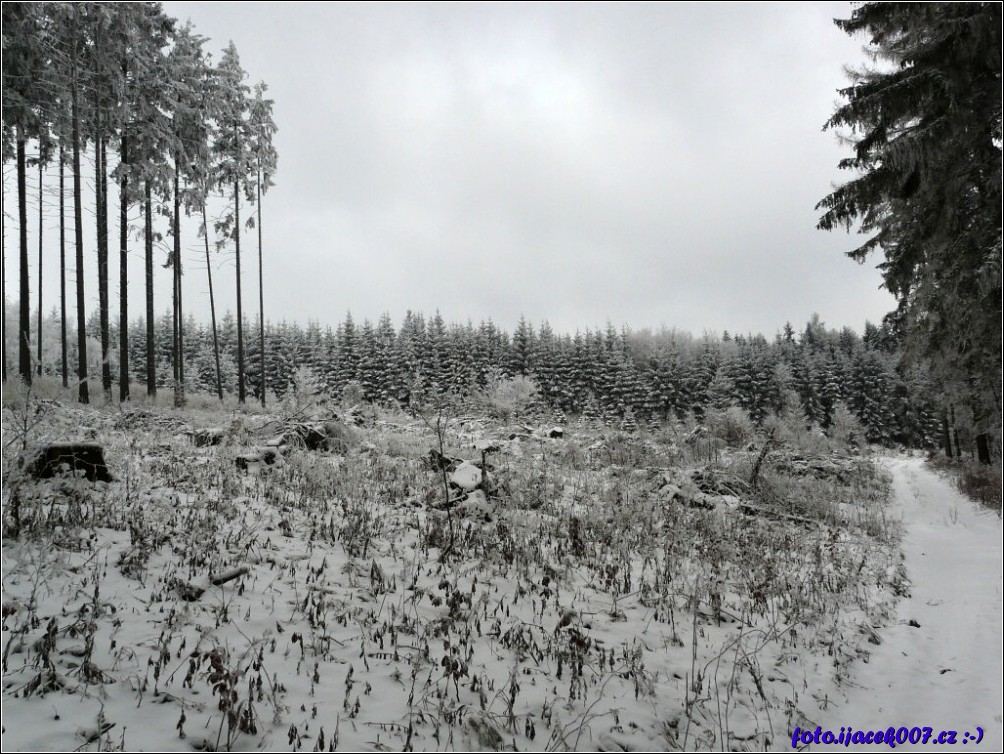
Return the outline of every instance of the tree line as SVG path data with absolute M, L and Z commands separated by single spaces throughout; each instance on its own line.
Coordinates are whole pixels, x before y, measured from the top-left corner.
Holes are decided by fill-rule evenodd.
M 372 401 L 408 403 L 414 384 L 464 393 L 497 376 L 531 376 L 553 409 L 631 423 L 733 404 L 759 423 L 770 412 L 799 409 L 808 423 L 825 428 L 842 405 L 859 418 L 873 441 L 925 445 L 939 438 L 949 454 L 973 440 L 983 462 L 1001 454 L 1001 7 L 999 3 L 864 3 L 836 25 L 850 34 L 865 33 L 877 60 L 892 64 L 857 71 L 826 128 L 844 129 L 854 153 L 839 164 L 856 176 L 820 201 L 820 229 L 857 226 L 869 239 L 848 254 L 859 262 L 881 250 L 883 278 L 900 305 L 880 326 L 869 325 L 862 337 L 810 322 L 799 335 L 787 327 L 773 342 L 760 336 L 710 337 L 602 331 L 563 335 L 522 322 L 510 336 L 490 323 L 460 326 L 410 313 L 396 331 L 388 317 L 356 325 L 350 317 L 335 329 L 266 324 L 263 305 L 261 203 L 275 173 L 274 124 L 264 82 L 250 89 L 232 42 L 213 65 L 202 37 L 166 15 L 158 3 L 4 3 L 3 8 L 3 158 L 16 169 L 19 264 L 17 325 L 18 375 L 27 382 L 44 370 L 59 372 L 66 386 L 75 360 L 77 397 L 85 402 L 98 371 L 105 396 L 128 400 L 131 381 L 145 383 L 148 395 L 169 386 L 180 406 L 187 385 L 261 398 L 286 391 L 295 368 L 311 369 L 335 396 L 354 384 Z M 180 225 L 194 217 L 204 240 L 211 305 L 210 328 L 184 317 Z M 58 183 L 60 307 L 57 329 L 43 322 L 42 281 L 45 201 L 42 188 L 46 181 Z M 143 317 L 131 320 L 127 303 L 130 212 L 140 210 L 147 305 Z M 210 258 L 212 245 L 234 251 L 237 277 L 236 316 L 217 321 Z M 241 230 L 258 228 L 259 312 L 252 332 L 241 290 Z M 153 298 L 154 252 L 164 241 L 173 282 L 169 318 L 157 317 Z M 111 315 L 109 269 L 116 194 L 118 199 L 119 296 L 118 329 Z M 98 273 L 98 316 L 87 321 L 84 286 L 85 257 Z M 34 337 L 28 243 L 36 220 L 38 249 Z M 76 327 L 67 320 L 67 278 L 75 271 Z M 94 212 L 94 237 L 84 244 L 83 212 Z M 58 363 L 53 365 L 44 338 L 59 338 Z M 207 209 L 210 199 L 226 207 L 211 226 Z M 38 174 L 38 196 L 28 196 L 28 169 Z M 3 367 L 6 380 L 8 335 L 5 317 Z
M 234 249 L 237 270 L 238 390 L 242 402 L 246 395 L 241 268 L 241 228 L 258 228 L 259 318 L 263 320 L 261 211 L 263 194 L 272 186 L 277 162 L 273 105 L 264 82 L 249 88 L 235 45 L 231 41 L 215 65 L 205 47 L 208 40 L 164 13 L 160 3 L 16 3 L 3 3 L 3 160 L 16 162 L 19 264 L 17 333 L 18 373 L 27 384 L 43 370 L 42 286 L 45 176 L 55 170 L 58 187 L 60 310 L 60 371 L 65 387 L 70 381 L 70 354 L 75 355 L 78 400 L 89 403 L 91 375 L 86 334 L 85 262 L 97 265 L 99 364 L 102 392 L 112 398 L 112 361 L 118 361 L 119 400 L 128 400 L 135 338 L 144 340 L 146 393 L 156 395 L 154 270 L 156 249 L 169 237 L 165 267 L 172 271 L 172 385 L 176 404 L 184 404 L 186 339 L 180 226 L 194 217 L 205 243 L 214 333 L 216 322 L 212 285 L 211 246 Z M 119 328 L 117 352 L 113 350 L 109 262 L 112 253 L 115 189 L 118 197 L 119 322 L 128 322 L 130 211 L 139 208 L 146 288 L 145 333 Z M 37 315 L 34 339 L 31 334 L 28 212 L 33 202 L 37 205 Z M 68 343 L 67 276 L 76 272 L 76 348 Z M 207 205 L 213 197 L 226 199 L 226 208 L 210 227 Z M 95 238 L 84 243 L 84 211 L 94 211 Z M 38 174 L 38 196 L 27 196 L 28 169 Z M 7 332 L 4 328 L 3 375 L 8 378 Z M 254 205 L 258 213 L 241 215 L 242 203 Z M 84 183 L 92 183 L 92 196 L 84 197 Z M 68 264 L 67 252 L 72 250 L 74 269 Z
M 613 328 L 558 335 L 546 322 L 536 327 L 522 318 L 512 334 L 489 321 L 448 325 L 441 316 L 408 312 L 398 328 L 386 313 L 376 322 L 356 322 L 350 312 L 339 325 L 244 322 L 250 395 L 260 399 L 260 387 L 267 384 L 270 395 L 280 400 L 304 378 L 335 400 L 352 393 L 376 404 L 407 406 L 420 394 L 436 391 L 468 396 L 499 380 L 525 376 L 539 388 L 539 398 L 556 422 L 580 415 L 627 428 L 682 420 L 689 414 L 701 422 L 709 411 L 739 408 L 758 426 L 779 415 L 826 431 L 843 409 L 858 419 L 869 442 L 917 447 L 943 446 L 952 455 L 973 444 L 972 423 L 962 407 L 940 396 L 926 370 L 901 364 L 901 339 L 892 323 L 867 324 L 861 336 L 850 328 L 830 329 L 815 316 L 799 331 L 786 324 L 771 340 L 760 334 L 691 335 L 674 329 L 655 332 Z M 239 394 L 237 319 L 228 311 L 213 328 L 187 317 L 183 360 L 190 366 L 184 378 L 191 392 Z M 147 378 L 145 364 L 152 359 L 159 387 L 171 386 L 175 369 L 171 311 L 165 311 L 156 321 L 154 348 L 148 352 L 143 318 L 129 324 L 131 378 L 138 383 Z M 43 354 L 47 373 L 59 373 L 59 350 L 51 347 Z M 97 343 L 101 325 L 96 313 L 88 321 L 87 336 Z M 59 327 L 55 312 L 45 322 L 46 331 Z

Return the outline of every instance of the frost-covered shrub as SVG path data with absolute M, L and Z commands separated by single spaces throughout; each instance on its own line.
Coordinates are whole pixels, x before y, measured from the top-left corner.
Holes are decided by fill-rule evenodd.
M 324 395 L 325 389 L 323 378 L 312 368 L 305 366 L 299 366 L 290 378 L 289 388 L 285 394 L 282 406 L 286 412 L 292 414 L 299 413 L 316 405 Z
M 327 438 L 328 446 L 329 450 L 336 453 L 343 454 L 358 446 L 361 441 L 359 431 L 343 422 L 333 421 L 324 422 L 324 427 Z
M 736 406 L 731 406 L 725 409 L 708 410 L 706 417 L 706 422 L 709 430 L 713 436 L 726 442 L 729 446 L 737 447 L 747 443 L 754 437 L 754 426 L 748 414 L 742 409 Z
M 769 414 L 764 420 L 762 429 L 768 433 L 772 433 L 775 440 L 781 444 L 797 448 L 802 452 L 824 454 L 830 451 L 830 441 L 820 428 L 809 422 L 797 394 L 793 391 L 787 391 L 780 413 Z
M 866 445 L 866 429 L 859 419 L 855 416 L 843 402 L 838 402 L 834 407 L 828 434 L 838 447 L 845 447 L 860 448 Z
M 362 384 L 356 380 L 352 380 L 345 384 L 342 390 L 341 399 L 342 405 L 348 407 L 357 406 L 365 402 L 365 390 Z
M 477 397 L 488 413 L 504 421 L 509 421 L 525 414 L 539 402 L 540 390 L 535 381 L 528 377 L 521 375 L 507 378 L 499 374 L 489 375 L 486 386 Z

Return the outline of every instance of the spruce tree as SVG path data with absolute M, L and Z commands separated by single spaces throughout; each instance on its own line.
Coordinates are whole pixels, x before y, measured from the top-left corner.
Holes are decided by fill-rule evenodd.
M 236 300 L 238 401 L 243 404 L 246 399 L 244 337 L 241 262 L 241 194 L 248 201 L 254 201 L 254 188 L 250 178 L 252 167 L 251 139 L 248 128 L 249 87 L 244 83 L 246 75 L 241 65 L 235 45 L 231 42 L 225 50 L 217 68 L 219 109 L 217 118 L 214 150 L 219 159 L 217 175 L 220 188 L 230 194 L 232 203 L 228 211 L 217 225 L 217 229 L 233 239 L 236 265 Z
M 941 377 L 972 409 L 981 460 L 989 462 L 988 436 L 991 425 L 999 434 L 1001 415 L 1001 171 L 1002 118 L 1001 113 L 1001 3 L 870 3 L 856 7 L 850 18 L 835 21 L 846 34 L 866 34 L 870 49 L 884 65 L 853 73 L 853 84 L 840 92 L 845 100 L 824 127 L 848 130 L 855 152 L 839 164 L 857 175 L 819 202 L 821 229 L 855 224 L 870 238 L 848 254 L 859 261 L 881 248 L 884 284 L 899 300 L 899 321 L 907 333 L 909 351 L 926 357 Z
M 51 93 L 47 90 L 46 55 L 39 39 L 43 32 L 44 20 L 42 6 L 25 3 L 4 3 L 2 11 L 4 43 L 3 64 L 3 160 L 16 157 L 16 169 L 19 245 L 19 315 L 18 319 L 19 373 L 26 384 L 31 384 L 32 378 L 30 323 L 30 297 L 28 257 L 27 143 L 32 139 L 42 140 L 47 132 L 49 116 L 46 109 Z
M 262 227 L 262 196 L 273 184 L 272 180 L 277 164 L 277 154 L 273 144 L 273 137 L 277 129 L 272 117 L 274 101 L 264 96 L 267 87 L 264 82 L 259 82 L 254 88 L 254 96 L 249 102 L 248 124 L 250 139 L 250 148 L 253 158 L 254 180 L 257 210 L 259 306 L 259 342 L 263 345 L 259 357 L 261 376 L 260 393 L 262 408 L 266 406 L 264 310 Z

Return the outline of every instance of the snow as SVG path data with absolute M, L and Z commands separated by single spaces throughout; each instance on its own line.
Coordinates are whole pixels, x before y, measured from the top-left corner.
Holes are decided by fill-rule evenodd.
M 902 520 L 905 529 L 902 544 L 905 570 L 911 582 L 909 598 L 899 602 L 893 622 L 879 631 L 882 644 L 873 648 L 868 663 L 857 664 L 844 688 L 832 690 L 828 709 L 821 711 L 816 724 L 836 732 L 848 725 L 860 730 L 931 726 L 936 736 L 941 730 L 956 730 L 960 745 L 966 732 L 976 736 L 976 725 L 985 731 L 979 750 L 999 751 L 1004 743 L 1004 723 L 1002 719 L 1002 595 L 1002 520 L 994 513 L 981 509 L 959 493 L 949 482 L 926 469 L 920 458 L 898 458 L 885 461 L 893 476 L 893 506 L 891 512 Z M 862 747 L 889 750 L 886 744 Z
M 469 461 L 464 461 L 455 469 L 450 478 L 453 484 L 466 491 L 471 491 L 476 489 L 482 482 L 482 470 Z
M 589 460 L 581 448 L 596 437 L 511 444 L 492 473 L 511 488 L 506 506 L 479 493 L 477 511 L 449 521 L 421 502 L 441 494 L 441 478 L 420 463 L 432 439 L 415 424 L 391 437 L 377 430 L 345 457 L 295 449 L 283 464 L 242 475 L 233 464 L 241 443 L 194 447 L 168 426 L 135 434 L 124 413 L 99 427 L 117 481 L 104 487 L 70 479 L 44 482 L 45 533 L 3 542 L 3 745 L 5 750 L 122 749 L 401 750 L 519 749 L 636 750 L 678 749 L 791 750 L 792 727 L 984 726 L 987 744 L 1000 740 L 1001 521 L 976 509 L 914 459 L 889 460 L 912 597 L 896 603 L 895 590 L 904 586 L 893 523 L 874 528 L 743 515 L 729 498 L 712 510 L 680 506 L 660 491 L 671 463 L 666 448 L 617 440 L 626 457 L 646 461 L 627 468 Z M 209 579 L 240 567 L 248 572 L 220 585 Z M 456 528 L 458 555 L 441 557 Z M 471 465 L 460 482 L 479 482 L 480 470 Z M 852 514 L 862 507 L 849 498 L 840 505 Z M 468 448 L 485 437 L 462 437 Z

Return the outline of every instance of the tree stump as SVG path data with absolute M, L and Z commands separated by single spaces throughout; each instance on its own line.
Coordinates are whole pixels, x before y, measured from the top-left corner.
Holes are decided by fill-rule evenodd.
M 51 443 L 40 448 L 37 454 L 27 468 L 27 472 L 36 479 L 53 478 L 66 468 L 72 471 L 83 471 L 85 478 L 90 481 L 112 482 L 113 478 L 108 469 L 104 459 L 102 446 L 95 443 L 71 443 Z
M 307 450 L 328 450 L 328 436 L 323 424 L 302 424 L 297 429 L 298 432 Z

